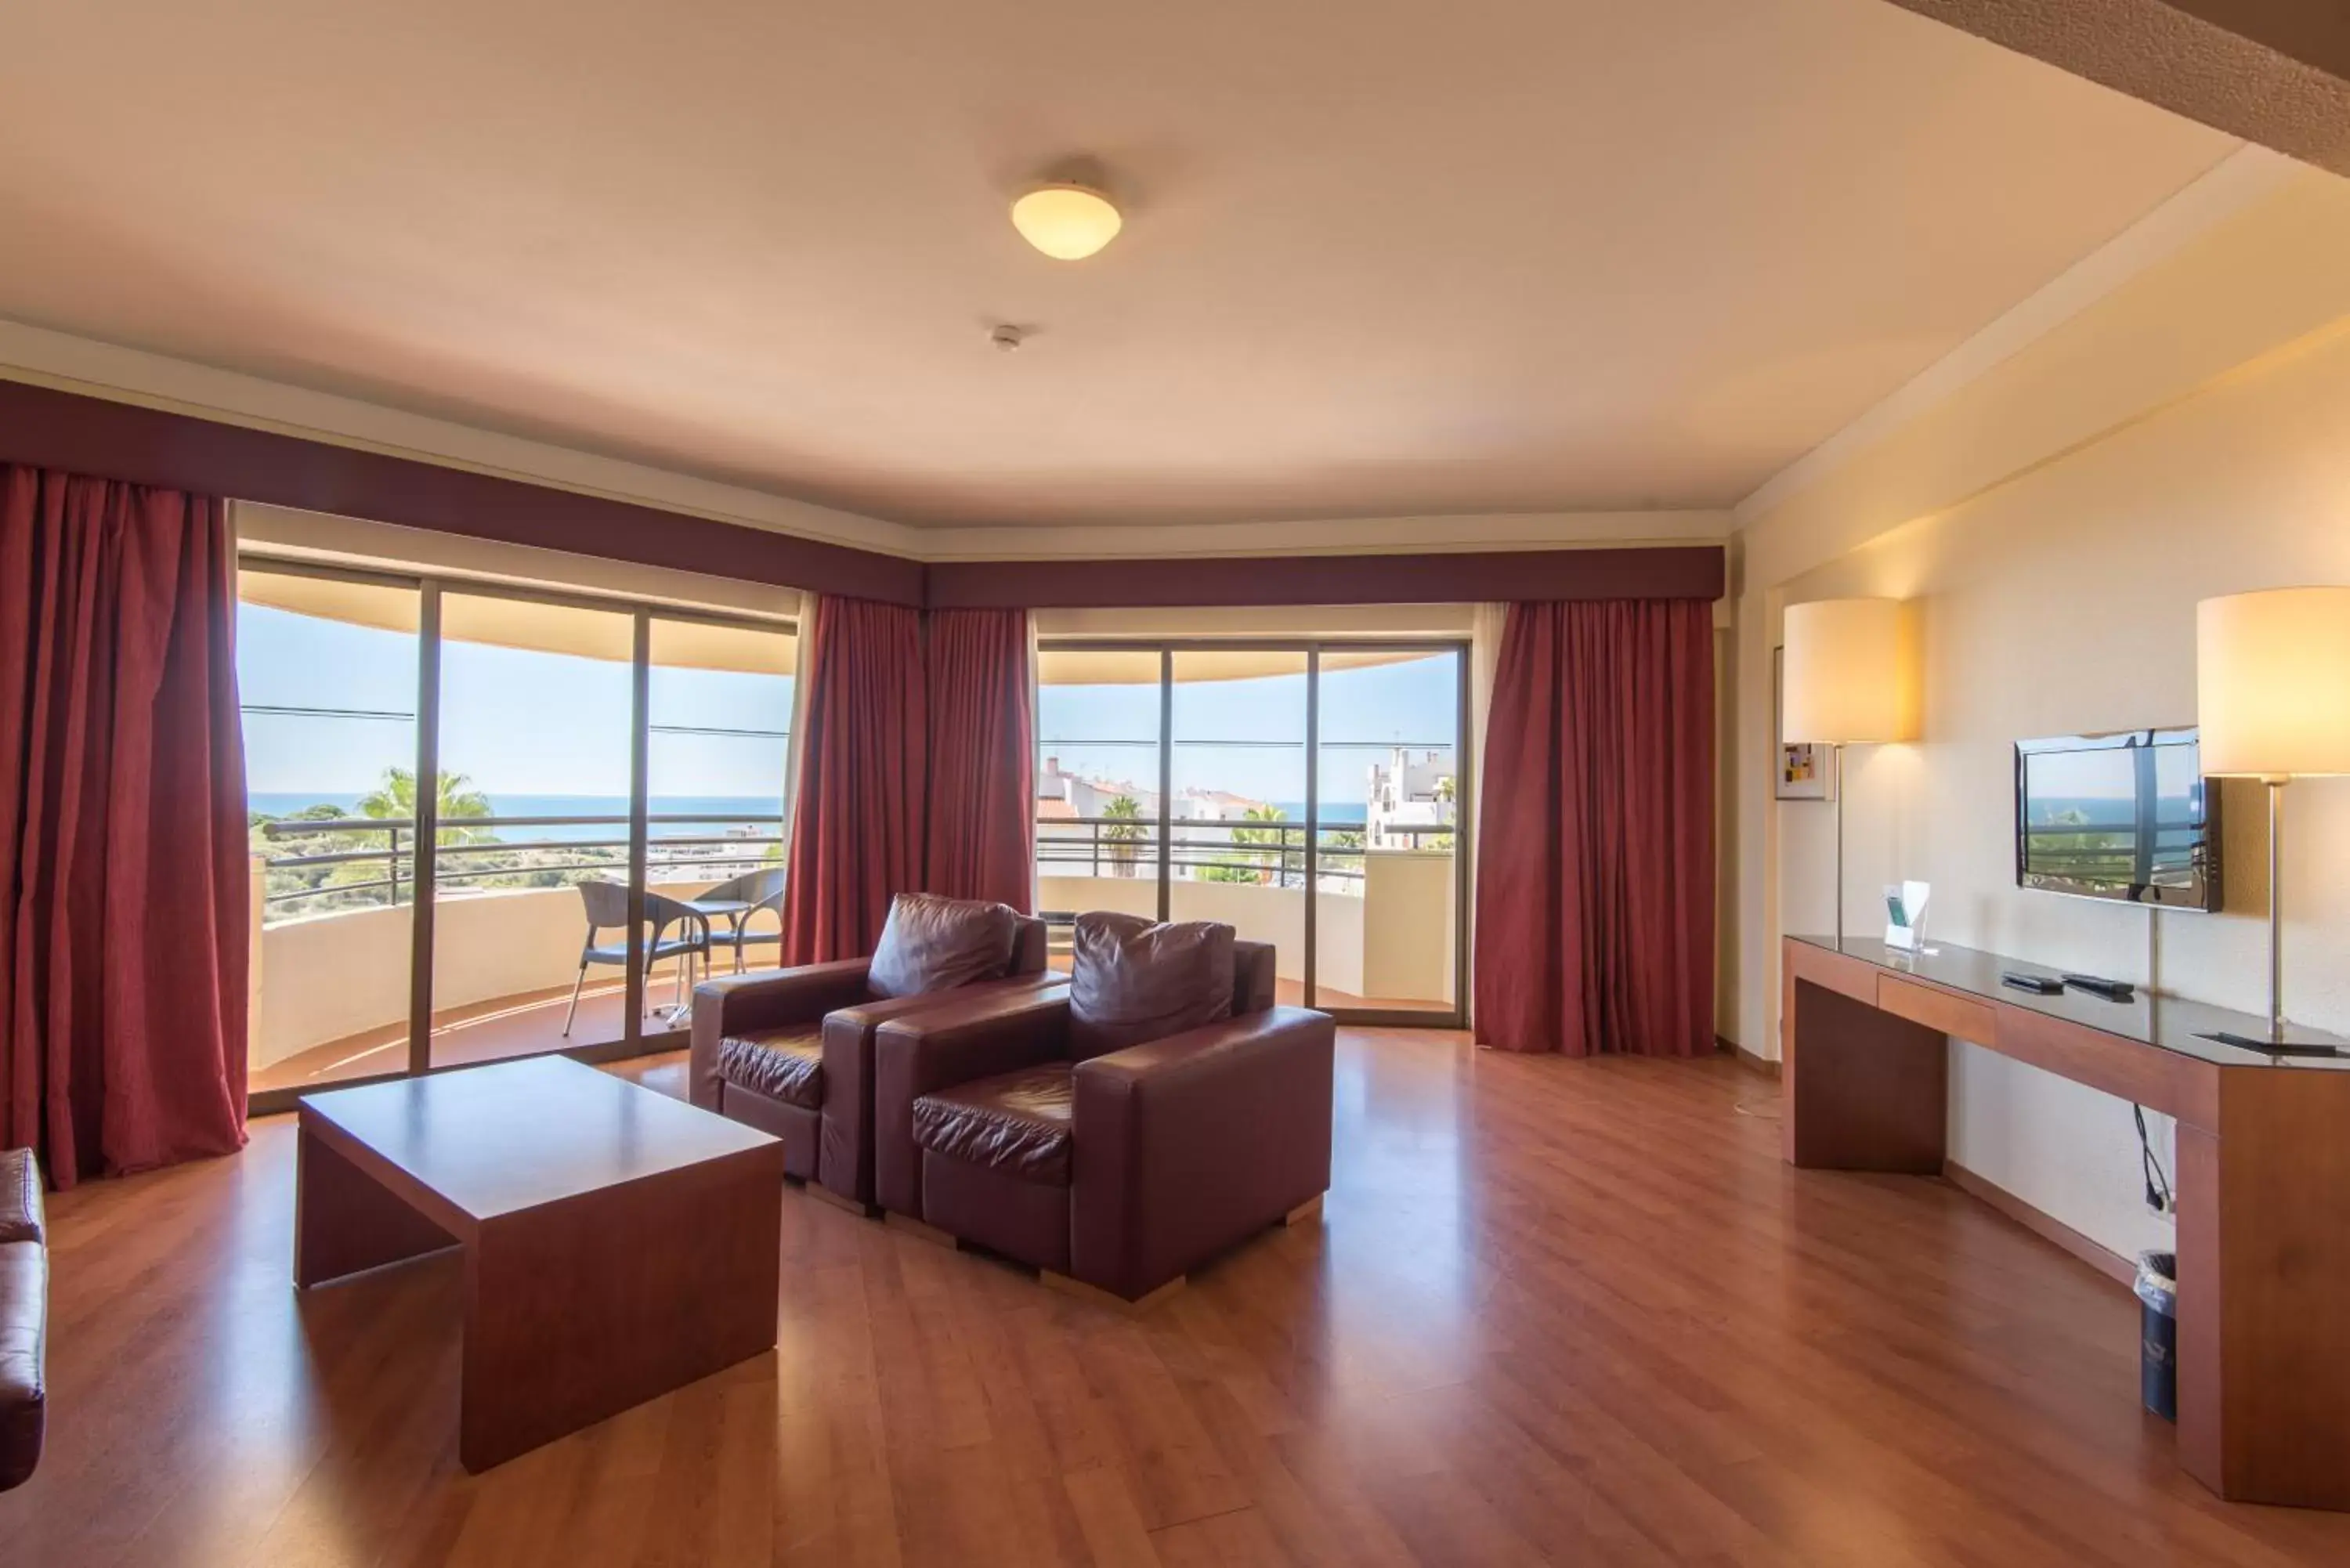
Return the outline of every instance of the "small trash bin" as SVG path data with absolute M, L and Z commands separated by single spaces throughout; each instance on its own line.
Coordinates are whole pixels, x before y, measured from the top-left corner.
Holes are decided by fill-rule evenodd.
M 2141 1252 L 2133 1290 L 2142 1303 L 2141 1389 L 2144 1407 L 2165 1419 L 2176 1423 L 2177 1362 L 2176 1354 L 2177 1269 L 2175 1253 Z

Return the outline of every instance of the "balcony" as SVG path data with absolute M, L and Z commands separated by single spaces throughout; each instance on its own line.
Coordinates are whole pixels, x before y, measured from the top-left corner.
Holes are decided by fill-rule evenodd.
M 253 857 L 253 924 L 248 1071 L 250 1090 L 295 1089 L 406 1067 L 417 837 L 412 818 L 332 817 L 268 822 L 255 829 L 261 846 Z M 494 815 L 466 818 L 438 848 L 432 1064 L 441 1067 L 621 1039 L 625 983 L 619 967 L 591 968 L 568 1035 L 564 1031 L 587 926 L 578 882 L 627 880 L 629 819 L 624 815 Z M 671 898 L 691 899 L 732 877 L 774 866 L 783 852 L 774 816 L 656 814 L 649 817 L 648 887 Z M 677 964 L 655 965 L 645 988 L 648 1003 L 666 1007 L 679 995 Z M 744 948 L 746 967 L 774 965 L 775 920 L 761 914 L 752 929 L 767 940 Z M 734 961 L 721 921 L 712 961 L 723 971 Z M 648 1034 L 674 1027 L 661 1015 L 646 1021 Z M 509 831 L 543 836 L 521 844 L 503 837 Z M 585 836 L 548 840 L 549 831 Z
M 406 1065 L 417 836 L 411 818 L 330 817 L 265 823 L 256 829 L 249 1071 L 252 1090 L 301 1089 Z M 627 879 L 628 818 L 619 815 L 492 816 L 466 819 L 466 840 L 440 846 L 434 917 L 432 1064 L 445 1066 L 620 1039 L 624 986 L 619 968 L 591 969 L 570 1035 L 563 1033 L 586 926 L 579 881 Z M 1451 1012 L 1454 866 L 1448 827 L 1408 829 L 1415 846 L 1333 847 L 1328 828 L 1315 873 L 1317 1003 L 1326 1007 Z M 1170 840 L 1171 919 L 1222 920 L 1245 939 L 1275 945 L 1284 1001 L 1305 1002 L 1305 826 L 1302 824 L 1177 824 Z M 1056 919 L 1055 944 L 1065 952 L 1066 921 L 1079 912 L 1105 909 L 1153 917 L 1158 909 L 1156 828 L 1112 818 L 1059 819 L 1038 824 L 1039 908 Z M 782 851 L 775 818 L 652 814 L 648 886 L 669 898 L 691 899 L 729 877 L 775 865 Z M 645 987 L 648 1002 L 665 1010 L 679 993 L 676 964 L 656 965 Z M 773 966 L 775 922 L 763 915 L 754 929 L 772 940 L 745 948 L 746 967 Z M 586 832 L 575 839 L 512 843 L 504 832 Z M 712 963 L 721 973 L 733 967 L 722 928 Z M 659 1015 L 646 1022 L 648 1034 L 677 1026 Z
M 1455 867 L 1451 824 L 1386 828 L 1371 845 L 1360 828 L 1323 826 L 1308 895 L 1307 826 L 1291 822 L 1177 820 L 1168 834 L 1169 919 L 1230 923 L 1243 940 L 1274 945 L 1283 1002 L 1305 1003 L 1305 909 L 1314 900 L 1315 971 L 1312 1004 L 1326 1008 L 1450 1013 L 1454 1010 Z M 1056 922 L 1056 951 L 1066 942 L 1058 922 L 1081 911 L 1104 909 L 1155 918 L 1159 909 L 1157 825 L 1129 818 L 1058 816 L 1037 824 L 1038 908 Z

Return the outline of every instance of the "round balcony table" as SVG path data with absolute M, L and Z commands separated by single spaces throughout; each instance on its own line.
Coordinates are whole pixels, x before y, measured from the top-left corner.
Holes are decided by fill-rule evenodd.
M 711 921 L 724 919 L 728 928 L 727 940 L 731 943 L 739 931 L 743 920 L 758 904 L 752 900 L 738 898 L 708 898 L 684 899 L 686 905 Z M 736 947 L 736 970 L 739 973 L 742 966 L 740 949 Z M 704 951 L 705 967 L 711 962 L 711 953 Z M 719 939 L 712 933 L 712 945 Z

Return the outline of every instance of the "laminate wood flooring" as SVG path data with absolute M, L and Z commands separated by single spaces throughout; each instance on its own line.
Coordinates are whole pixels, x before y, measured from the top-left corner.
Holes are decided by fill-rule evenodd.
M 457 1468 L 458 1261 L 443 1256 L 299 1296 L 291 1289 L 292 1118 L 263 1119 L 242 1156 L 83 1188 L 54 1200 L 50 1450 L 33 1482 L 0 1498 L 0 1563 L 17 1568 L 746 1564 L 2350 1564 L 2350 1517 L 2224 1505 L 2177 1469 L 2171 1429 L 2137 1408 L 2136 1303 L 2111 1282 L 1939 1181 L 1792 1171 L 1779 1163 L 1776 1085 L 1730 1062 L 1571 1061 L 1480 1054 L 1451 1033 L 1344 1030 L 1339 1047 L 1336 1180 L 1320 1225 L 1267 1233 L 1146 1314 L 1128 1315 L 1048 1291 L 1011 1265 L 945 1250 L 787 1190 L 778 1351 L 473 1478 Z M 623 1068 L 656 1088 L 682 1090 L 680 1055 Z

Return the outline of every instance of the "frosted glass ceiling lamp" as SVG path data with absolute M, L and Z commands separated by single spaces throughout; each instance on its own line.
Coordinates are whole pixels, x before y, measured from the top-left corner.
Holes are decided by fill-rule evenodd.
M 1835 836 L 1835 940 L 1840 950 L 1844 940 L 1844 787 L 1842 757 L 1845 745 L 1908 742 L 1918 735 L 1918 708 L 1910 619 L 1905 602 L 1887 597 L 1814 601 L 1787 607 L 1783 619 L 1782 741 L 1792 743 L 1826 744 L 1832 748 Z
M 2269 950 L 2267 1039 L 2255 1041 L 2221 1033 L 2212 1038 L 2285 1054 L 2334 1054 L 2334 1046 L 2288 1043 L 2282 1000 L 2281 893 L 2282 787 L 2293 778 L 2350 774 L 2350 587 L 2312 587 L 2253 592 L 2201 600 L 2197 607 L 2198 717 L 2201 767 L 2206 775 L 2258 777 L 2267 785 L 2269 826 Z
M 1014 226 L 1030 244 L 1045 255 L 1061 260 L 1081 260 L 1098 253 L 1120 233 L 1123 219 L 1117 206 L 1101 192 L 1077 184 L 1055 183 L 1034 190 L 1015 200 L 1010 213 Z

